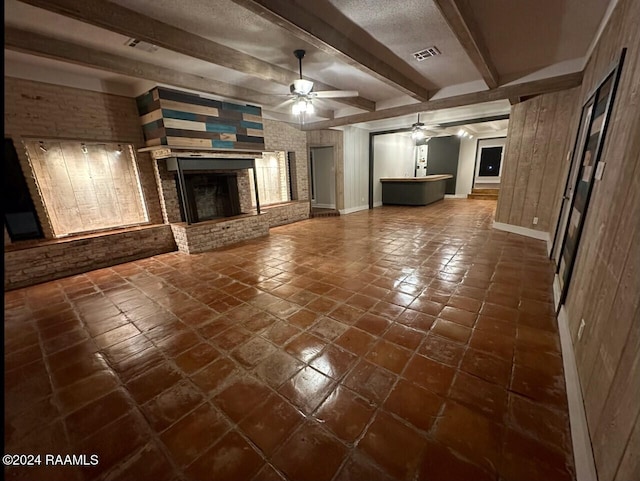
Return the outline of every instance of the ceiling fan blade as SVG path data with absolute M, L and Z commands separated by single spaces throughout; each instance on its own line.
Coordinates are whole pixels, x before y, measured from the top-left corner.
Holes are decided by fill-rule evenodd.
M 291 104 L 294 102 L 295 98 L 290 98 L 286 100 L 274 106 L 273 105 L 273 109 L 278 109 L 290 104 Z
M 331 91 L 325 91 L 313 92 L 313 96 L 320 98 L 334 98 L 355 97 L 359 96 L 358 91 L 350 91 L 335 90 Z

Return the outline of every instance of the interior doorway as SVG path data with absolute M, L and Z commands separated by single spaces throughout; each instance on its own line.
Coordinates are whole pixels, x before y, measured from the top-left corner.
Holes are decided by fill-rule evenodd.
M 312 213 L 319 213 L 336 210 L 336 175 L 334 157 L 334 146 L 325 146 L 323 147 L 311 147 L 309 158 L 309 174 Z

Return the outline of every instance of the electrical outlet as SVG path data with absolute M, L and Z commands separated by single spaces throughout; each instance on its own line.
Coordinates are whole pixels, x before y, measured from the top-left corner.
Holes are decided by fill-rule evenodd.
M 581 340 L 582 335 L 586 324 L 584 319 L 581 319 L 577 337 L 578 337 L 578 340 Z
M 534 217 L 532 223 L 534 224 L 532 225 L 537 225 L 538 223 L 538 217 Z

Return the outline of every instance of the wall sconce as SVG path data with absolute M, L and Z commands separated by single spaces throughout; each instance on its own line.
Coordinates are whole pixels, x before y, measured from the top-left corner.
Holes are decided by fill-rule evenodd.
M 121 144 L 118 144 L 117 153 L 120 154 L 123 152 L 123 148 Z
M 45 146 L 44 142 L 42 141 L 40 141 L 39 144 L 39 149 L 44 153 L 46 153 L 48 150 Z
M 85 144 L 83 142 L 81 145 L 81 149 L 84 154 L 87 154 L 88 152 L 88 150 Z

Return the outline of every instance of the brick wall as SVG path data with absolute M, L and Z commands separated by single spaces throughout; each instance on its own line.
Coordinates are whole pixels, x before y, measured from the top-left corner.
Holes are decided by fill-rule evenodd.
M 287 152 L 291 151 L 295 152 L 295 157 L 296 161 L 295 168 L 295 173 L 295 178 L 292 184 L 297 191 L 297 200 L 309 202 L 308 160 L 307 162 L 307 137 L 306 132 L 300 130 L 288 123 L 264 119 L 264 125 L 265 147 L 268 150 L 281 150 Z
M 52 240 L 53 233 L 23 142 L 32 139 L 44 139 L 98 141 L 134 144 L 134 149 L 145 146 L 134 99 L 125 97 L 9 77 L 5 77 L 5 137 L 13 140 L 45 237 Z M 13 243 L 5 252 L 5 289 L 34 284 L 176 249 L 171 229 L 179 242 L 180 227 L 164 225 L 32 244 Z M 287 123 L 264 120 L 265 149 L 295 152 L 296 162 L 292 171 L 297 198 L 304 202 L 292 203 L 274 207 L 266 214 L 236 223 L 232 220 L 209 224 L 184 234 L 193 238 L 195 251 L 200 252 L 261 235 L 267 235 L 269 226 L 278 225 L 308 218 L 308 178 L 306 133 Z M 156 224 L 180 221 L 177 194 L 173 180 L 162 164 L 157 165 L 148 154 L 137 153 L 138 168 L 150 222 Z M 243 177 L 238 179 L 241 189 L 243 206 L 250 202 L 248 189 L 243 189 L 247 179 Z M 165 197 L 161 206 L 161 189 L 169 186 L 169 181 L 173 189 L 173 197 Z M 9 245 L 6 232 L 5 228 L 5 244 Z M 219 225 L 231 222 L 228 226 Z
M 220 221 L 210 221 L 189 225 L 182 223 L 170 225 L 179 250 L 187 254 L 194 254 L 255 238 L 269 235 L 269 221 L 268 216 L 263 214 L 238 217 Z
M 135 100 L 125 97 L 9 77 L 5 77 L 5 98 L 4 127 L 5 137 L 13 140 L 45 237 L 51 239 L 53 233 L 23 142 L 30 139 L 48 139 L 98 141 L 133 144 L 134 149 L 144 146 Z M 106 234 L 86 236 L 36 244 L 13 243 L 5 255 L 5 289 L 34 284 L 176 249 L 169 226 L 156 228 L 142 228 Z M 163 223 L 153 162 L 149 155 L 137 153 L 138 168 L 150 222 L 154 224 Z
M 166 159 L 159 159 L 155 162 L 154 169 L 162 213 L 164 223 L 181 222 L 180 208 L 179 205 L 180 202 L 177 187 L 175 182 L 174 173 L 168 171 Z
M 128 229 L 103 235 L 65 239 L 36 244 L 29 248 L 5 251 L 5 269 L 4 288 L 10 289 L 52 280 L 100 268 L 176 250 L 172 233 L 169 225 L 157 225 Z
M 5 138 L 10 137 L 13 141 L 46 238 L 53 238 L 53 232 L 45 211 L 23 143 L 23 138 L 101 141 L 133 144 L 135 149 L 143 147 L 144 143 L 135 100 L 126 97 L 14 78 L 5 76 L 5 101 L 4 126 Z M 142 187 L 151 223 L 162 223 L 162 218 L 154 171 L 153 162 L 148 154 L 136 153 Z
M 308 201 L 297 201 L 278 205 L 265 207 L 262 211 L 267 215 L 269 227 L 273 227 L 308 219 L 310 206 Z

